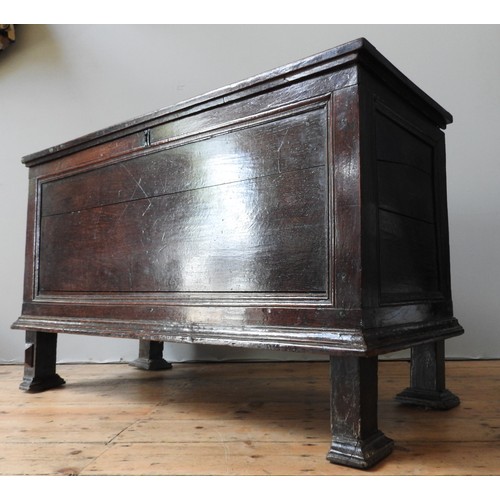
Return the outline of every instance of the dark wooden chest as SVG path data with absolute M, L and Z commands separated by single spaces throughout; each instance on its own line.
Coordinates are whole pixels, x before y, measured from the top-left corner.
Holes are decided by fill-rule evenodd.
M 187 342 L 312 352 L 330 355 L 332 375 L 332 446 L 328 456 L 332 462 L 367 468 L 389 453 L 393 444 L 377 428 L 377 355 L 412 347 L 412 382 L 399 397 L 403 402 L 448 408 L 459 402 L 444 386 L 444 339 L 463 333 L 451 310 L 444 137 L 443 130 L 453 117 L 405 77 L 366 40 L 360 39 L 245 81 L 23 158 L 30 176 L 24 303 L 21 316 L 13 326 L 27 331 L 26 367 L 22 389 L 42 390 L 65 382 L 55 373 L 56 332 L 136 338 L 141 341 L 137 366 L 154 369 L 170 367 L 162 358 L 163 342 Z

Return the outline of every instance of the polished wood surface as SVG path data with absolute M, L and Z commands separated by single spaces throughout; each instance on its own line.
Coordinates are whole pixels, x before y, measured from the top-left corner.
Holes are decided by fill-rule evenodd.
M 55 371 L 56 334 L 65 333 L 133 338 L 141 342 L 137 366 L 147 369 L 171 366 L 159 356 L 163 342 L 181 342 L 316 353 L 330 355 L 332 382 L 331 413 L 346 424 L 333 426 L 329 461 L 364 468 L 373 466 L 393 449 L 392 441 L 379 430 L 377 422 L 377 356 L 411 346 L 415 374 L 410 382 L 408 402 L 425 406 L 452 408 L 444 381 L 444 340 L 464 332 L 453 314 L 450 285 L 444 129 L 453 117 L 401 73 L 367 41 L 359 39 L 309 58 L 145 116 L 23 158 L 30 178 L 23 312 L 13 327 L 27 330 L 25 374 L 21 388 L 32 392 L 64 384 Z
M 155 341 L 187 341 L 186 328 L 193 342 L 341 354 L 374 355 L 463 333 L 453 316 L 449 272 L 443 127 L 452 121 L 451 115 L 408 80 L 367 41 L 361 39 L 248 80 L 24 158 L 30 177 L 24 304 L 22 314 L 14 326 L 26 330 L 122 336 Z
M 500 401 L 498 397 L 500 382 L 500 361 L 448 361 L 447 366 L 449 387 L 462 396 L 462 405 L 450 412 L 433 412 L 397 404 L 392 396 L 407 380 L 409 368 L 408 362 L 381 361 L 379 365 L 379 420 L 387 434 L 396 441 L 392 456 L 367 472 L 330 464 L 326 459 L 325 441 L 329 440 L 329 363 L 269 363 L 175 364 L 173 370 L 162 372 L 139 371 L 124 365 L 62 365 L 59 372 L 69 381 L 65 387 L 39 394 L 27 394 L 16 389 L 23 366 L 0 366 L 0 421 L 1 475 L 183 475 L 336 476 L 436 476 L 500 475 Z
M 250 292 L 289 293 L 326 292 L 327 284 L 326 202 L 322 186 L 325 181 L 325 168 L 315 167 L 295 172 L 192 190 L 142 200 L 134 203 L 119 204 L 45 217 L 41 221 L 40 292 Z

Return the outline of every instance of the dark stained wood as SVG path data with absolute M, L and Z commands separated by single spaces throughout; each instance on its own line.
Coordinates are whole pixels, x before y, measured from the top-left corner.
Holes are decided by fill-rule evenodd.
M 381 276 L 380 280 L 381 294 L 381 300 L 386 303 L 408 300 L 420 300 L 434 293 L 440 293 L 438 262 L 436 244 L 435 226 L 431 224 L 390 212 L 381 210 L 379 214 L 380 240 L 380 264 Z
M 377 133 L 376 138 L 377 152 L 376 150 L 377 159 L 382 161 L 395 163 L 403 165 L 408 165 L 421 170 L 430 174 L 433 168 L 432 157 L 432 147 L 425 142 L 409 129 L 404 127 L 404 122 L 392 120 L 379 110 L 376 114 L 376 127 Z
M 55 332 L 133 338 L 140 342 L 139 359 L 132 364 L 143 368 L 168 367 L 162 356 L 163 342 L 182 342 L 307 352 L 330 355 L 332 367 L 333 442 L 329 460 L 355 467 L 369 467 L 388 454 L 393 444 L 377 428 L 376 358 L 379 354 L 412 347 L 412 387 L 419 390 L 435 381 L 432 391 L 444 391 L 444 340 L 464 332 L 453 314 L 450 285 L 444 137 L 441 129 L 452 121 L 451 115 L 405 77 L 366 40 L 361 39 L 248 80 L 23 158 L 30 176 L 23 312 L 13 327 L 31 331 L 32 351 L 45 354 L 29 358 L 25 376 L 31 380 L 37 372 L 55 374 Z
M 163 342 L 143 340 L 139 340 L 139 357 L 129 364 L 139 369 L 155 371 L 171 369 L 172 365 L 163 358 Z
M 430 175 L 418 169 L 404 164 L 385 162 L 378 162 L 378 167 L 379 205 L 380 209 L 429 223 L 434 225 L 434 210 L 433 197 L 434 192 L 432 178 Z
M 56 357 L 57 333 L 30 331 L 26 331 L 26 337 L 25 354 L 24 377 L 20 387 L 23 390 L 34 392 L 42 391 L 63 385 L 65 382 L 56 372 Z
M 106 167 L 44 183 L 42 187 L 42 216 L 58 214 L 121 203 L 248 180 L 310 167 L 325 166 L 326 144 L 326 114 L 323 108 L 305 112 L 299 107 L 300 114 L 274 118 L 269 122 L 263 123 L 244 122 L 245 128 L 233 128 L 213 137 L 207 137 L 116 163 Z
M 345 310 L 361 307 L 361 286 L 362 276 L 360 263 L 361 259 L 361 227 L 360 138 L 359 91 L 357 87 L 349 87 L 335 92 L 333 105 L 334 135 L 333 160 L 334 164 L 333 181 L 335 191 L 333 212 L 335 213 L 335 244 L 333 269 L 335 269 L 335 305 Z
M 460 402 L 458 397 L 446 389 L 445 374 L 445 357 L 444 340 L 420 345 L 412 347 L 411 361 L 410 387 L 397 395 L 396 399 L 403 404 L 422 406 L 434 409 L 447 410 L 457 406 Z
M 433 298 L 443 297 L 441 284 L 442 274 L 440 270 L 439 248 L 435 200 L 440 198 L 436 194 L 437 182 L 433 181 L 440 165 L 434 161 L 437 131 L 420 130 L 384 105 L 378 107 L 375 113 L 378 202 L 380 277 L 380 297 L 382 303 L 394 303 L 412 300 L 422 300 L 426 297 Z
M 227 104 L 264 91 L 269 91 L 282 86 L 285 81 L 297 81 L 317 73 L 328 72 L 335 75 L 331 84 L 333 88 L 339 88 L 355 83 L 342 70 L 344 65 L 360 62 L 376 67 L 381 78 L 394 84 L 394 88 L 410 102 L 418 105 L 420 110 L 440 127 L 445 128 L 452 120 L 452 116 L 443 108 L 405 76 L 368 41 L 362 37 L 326 51 L 237 83 L 158 111 L 87 135 L 83 137 L 24 157 L 24 163 L 35 165 L 49 158 L 59 157 L 77 150 L 108 142 L 123 135 L 124 129 L 128 135 L 138 128 L 143 128 L 168 119 L 177 119 L 188 114 L 202 111 L 215 105 Z
M 332 443 L 327 458 L 333 463 L 364 469 L 369 468 L 392 452 L 394 443 L 378 429 L 377 416 L 378 384 L 378 359 L 374 356 L 369 358 L 346 356 L 332 356 L 330 360 L 331 374 L 331 413 Z
M 42 218 L 41 226 L 40 291 L 119 292 L 165 291 L 170 292 L 326 292 L 327 248 L 325 231 L 326 209 L 326 194 L 324 188 L 325 168 L 315 167 L 286 174 L 276 174 L 240 182 L 232 182 L 207 188 L 188 190 L 169 195 Z

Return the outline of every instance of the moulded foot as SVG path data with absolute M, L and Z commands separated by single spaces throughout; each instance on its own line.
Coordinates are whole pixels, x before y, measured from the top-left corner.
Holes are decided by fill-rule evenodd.
M 459 397 L 447 390 L 438 391 L 423 389 L 409 387 L 397 395 L 395 399 L 400 403 L 408 405 L 419 406 L 433 409 L 446 410 L 453 408 L 459 405 L 460 401 Z
M 172 364 L 171 364 L 164 359 L 160 358 L 161 359 L 137 358 L 137 359 L 129 363 L 130 365 L 143 370 L 156 371 L 167 370 L 172 368 Z
M 39 392 L 58 387 L 65 384 L 65 380 L 61 378 L 58 374 L 54 374 L 49 376 L 33 377 L 25 377 L 19 387 L 22 390 L 33 392 Z
M 332 463 L 362 469 L 367 469 L 373 466 L 391 453 L 395 443 L 389 438 L 385 436 L 382 432 L 379 431 L 368 439 L 363 441 L 333 438 L 332 444 L 330 450 L 327 455 L 327 459 Z

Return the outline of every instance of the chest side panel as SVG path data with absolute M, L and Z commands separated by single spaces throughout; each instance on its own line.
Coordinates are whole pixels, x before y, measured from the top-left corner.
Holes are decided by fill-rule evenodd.
M 438 231 L 436 211 L 436 188 L 435 183 L 436 163 L 435 140 L 425 136 L 388 111 L 378 110 L 376 114 L 376 159 L 378 194 L 378 222 L 379 238 L 380 294 L 381 303 L 386 303 L 437 298 L 441 297 L 441 280 Z

